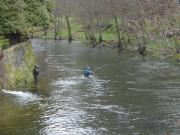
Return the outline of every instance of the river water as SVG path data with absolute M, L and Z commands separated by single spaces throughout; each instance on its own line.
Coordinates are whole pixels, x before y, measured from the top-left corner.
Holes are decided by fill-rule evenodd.
M 168 60 L 156 60 L 148 57 L 144 62 L 138 54 L 123 51 L 119 54 L 116 49 L 106 48 L 89 48 L 80 42 L 73 42 L 69 44 L 67 41 L 58 41 L 46 40 L 48 41 L 34 39 L 32 41 L 34 50 L 41 69 L 39 88 L 31 90 L 27 89 L 13 90 L 3 90 L 0 94 L 0 135 L 180 135 L 180 73 L 179 66 L 169 63 Z M 90 66 L 97 71 L 94 75 L 87 79 L 82 75 L 84 66 Z

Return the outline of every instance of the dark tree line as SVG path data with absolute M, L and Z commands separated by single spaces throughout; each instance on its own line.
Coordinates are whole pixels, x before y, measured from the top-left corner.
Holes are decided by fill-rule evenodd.
M 48 29 L 50 21 L 52 17 L 51 14 L 52 4 L 50 0 L 0 0 L 0 35 L 1 35 L 9 39 L 9 43 L 12 44 L 13 44 L 26 40 L 31 31 L 33 27 L 40 27 L 43 29 Z

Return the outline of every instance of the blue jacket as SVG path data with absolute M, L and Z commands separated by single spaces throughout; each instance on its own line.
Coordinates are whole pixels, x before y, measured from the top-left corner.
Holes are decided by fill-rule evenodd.
M 86 68 L 84 71 L 84 76 L 87 77 L 88 77 L 93 74 L 93 70 L 92 72 L 91 70 Z

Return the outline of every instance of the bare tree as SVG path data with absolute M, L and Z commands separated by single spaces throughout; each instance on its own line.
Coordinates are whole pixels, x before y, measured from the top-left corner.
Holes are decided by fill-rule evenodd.
M 94 47 L 99 42 L 103 42 L 103 33 L 105 26 L 105 24 L 109 24 L 113 21 L 115 25 L 115 29 L 117 34 L 118 44 L 119 48 L 121 48 L 123 38 L 125 33 L 135 34 L 134 35 L 136 38 L 137 43 L 138 41 L 139 48 L 146 46 L 148 40 L 153 40 L 158 38 L 161 39 L 163 35 L 167 34 L 163 34 L 170 29 L 178 29 L 179 25 L 174 21 L 180 15 L 179 10 L 180 12 L 180 5 L 178 0 L 123 0 L 57 0 L 57 9 L 58 16 L 65 16 L 66 23 L 68 32 L 68 40 L 72 40 L 71 28 L 70 24 L 69 17 L 73 17 L 73 21 L 77 21 L 81 24 L 85 34 L 86 40 L 89 40 Z M 150 31 L 147 30 L 147 26 L 149 23 L 154 29 Z M 61 21 L 55 25 L 58 27 L 62 26 L 62 18 Z M 61 35 L 59 32 L 57 35 Z M 166 38 L 165 36 L 162 38 Z M 98 36 L 98 41 L 97 39 Z

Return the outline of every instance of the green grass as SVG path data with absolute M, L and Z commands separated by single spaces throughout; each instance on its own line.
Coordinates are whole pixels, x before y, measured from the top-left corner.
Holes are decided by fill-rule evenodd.
M 84 33 L 82 25 L 75 21 L 74 22 L 72 18 L 70 20 L 71 29 L 72 37 L 75 41 L 76 40 L 85 41 L 85 33 Z M 102 33 L 103 40 L 108 41 L 117 41 L 117 36 L 115 32 L 114 32 L 115 27 L 111 27 L 111 28 Z M 61 34 L 61 39 L 68 39 L 68 34 L 66 24 L 63 20 L 63 24 Z M 54 31 L 54 26 L 52 23 L 50 27 L 48 30 L 46 38 L 54 39 L 54 35 L 55 29 Z M 37 37 L 41 38 L 45 38 L 44 36 L 44 32 L 38 32 L 34 33 L 34 36 Z M 98 40 L 98 34 L 95 35 Z M 57 40 L 59 37 L 59 35 L 57 35 Z
M 176 49 L 179 48 L 180 48 L 180 42 L 177 42 L 175 43 L 174 39 L 171 39 L 167 41 L 163 40 L 160 40 L 159 38 L 159 40 L 155 42 L 156 41 L 152 42 L 149 42 L 147 46 L 147 48 L 148 52 L 152 52 L 150 53 L 157 56 L 164 55 L 164 56 L 167 55 L 172 55 L 176 53 Z
M 72 26 L 71 24 L 72 36 L 74 40 L 77 40 L 84 41 L 85 39 L 85 34 L 80 26 L 76 26 L 73 24 Z M 103 32 L 102 34 L 103 40 L 108 41 L 117 41 L 118 37 L 117 39 L 117 34 L 115 33 Z M 54 29 L 52 28 L 48 30 L 46 38 L 54 39 Z M 61 32 L 61 38 L 64 39 L 68 39 L 68 33 L 66 29 L 67 28 L 63 28 Z M 35 37 L 39 37 L 42 38 L 44 33 L 45 32 L 39 32 L 34 34 Z M 98 40 L 98 34 L 95 34 L 95 35 Z M 127 40 L 127 35 L 125 35 L 125 39 Z M 57 35 L 57 40 L 59 37 L 59 35 Z
M 8 40 L 3 38 L 4 37 L 0 37 L 0 48 L 5 49 L 9 47 L 9 45 Z

